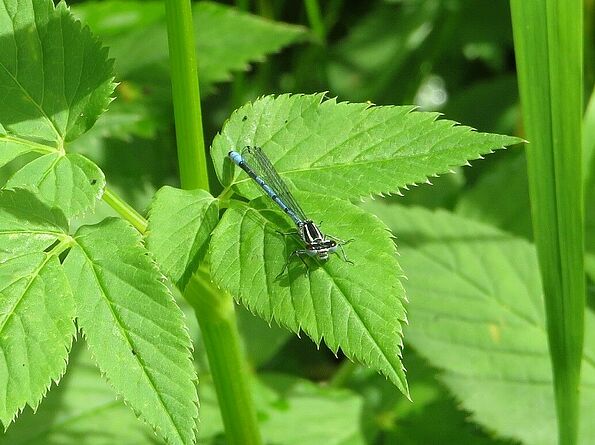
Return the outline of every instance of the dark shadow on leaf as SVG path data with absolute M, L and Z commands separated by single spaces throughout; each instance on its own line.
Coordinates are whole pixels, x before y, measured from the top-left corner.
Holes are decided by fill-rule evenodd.
M 43 202 L 32 192 L 26 189 L 19 188 L 13 189 L 5 189 L 0 192 L 0 211 L 3 213 L 8 213 L 14 216 L 16 220 L 21 220 L 45 225 L 49 224 L 60 228 L 67 232 L 68 230 L 68 222 L 62 211 L 56 208 L 52 208 Z

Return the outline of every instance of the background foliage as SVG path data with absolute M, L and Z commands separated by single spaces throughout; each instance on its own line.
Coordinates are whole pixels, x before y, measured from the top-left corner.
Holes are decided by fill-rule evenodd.
M 413 405 L 381 375 L 349 362 L 331 341 L 332 352 L 260 319 L 238 306 L 240 329 L 251 372 L 260 427 L 267 443 L 390 444 L 455 443 L 459 444 L 556 443 L 555 416 L 539 277 L 532 241 L 524 150 L 518 146 L 473 162 L 473 168 L 436 164 L 426 174 L 445 174 L 424 183 L 425 177 L 399 177 L 397 162 L 374 184 L 352 182 L 352 194 L 325 176 L 295 175 L 291 183 L 310 193 L 320 187 L 341 198 L 402 190 L 403 194 L 361 206 L 379 217 L 365 223 L 388 241 L 382 222 L 395 233 L 409 311 L 403 359 Z M 237 107 L 266 94 L 328 92 L 326 96 L 345 101 L 418 106 L 422 111 L 441 112 L 482 132 L 522 135 L 508 3 L 483 0 L 404 0 L 357 2 L 334 0 L 321 3 L 321 21 L 314 31 L 303 3 L 262 1 L 234 4 L 198 2 L 193 5 L 207 145 L 213 143 L 212 194 L 233 182 L 222 170 L 227 138 L 247 137 L 238 127 L 244 115 L 259 115 L 250 104 L 233 115 L 220 135 L 224 123 Z M 69 218 L 93 206 L 105 180 L 141 213 L 160 215 L 175 200 L 181 210 L 172 217 L 191 228 L 181 233 L 188 258 L 202 255 L 219 210 L 211 195 L 162 188 L 151 205 L 154 193 L 164 185 L 178 186 L 164 9 L 160 2 L 83 1 L 70 3 L 72 10 L 110 50 L 118 84 L 106 73 L 88 68 L 81 80 L 107 95 L 115 88 L 111 104 L 65 91 L 77 108 L 74 118 L 52 123 L 36 115 L 12 128 L 9 116 L 16 110 L 0 104 L 0 133 L 36 134 L 38 157 L 24 155 L 21 145 L 6 141 L 0 154 L 2 183 L 28 198 L 18 187 L 32 183 L 46 203 L 69 200 Z M 34 413 L 28 406 L 0 440 L 5 444 L 160 443 L 158 438 L 116 397 L 92 363 L 116 351 L 126 363 L 126 371 L 150 375 L 123 343 L 101 344 L 92 314 L 78 319 L 92 353 L 81 346 L 71 322 L 74 302 L 65 290 L 62 307 L 54 308 L 60 323 L 49 320 L 23 320 L 46 325 L 58 355 L 73 347 L 66 374 Z M 88 306 L 118 300 L 120 287 L 98 286 L 89 279 L 90 264 L 100 264 L 110 253 L 92 250 L 87 240 L 100 235 L 134 251 L 140 240 L 113 220 L 78 232 L 77 227 L 115 214 L 103 201 L 97 201 L 95 212 L 68 225 L 44 206 L 32 201 L 31 206 L 40 216 L 37 226 L 23 228 L 23 234 L 38 230 L 51 236 L 30 241 L 50 249 L 49 261 L 37 257 L 38 286 L 46 280 L 82 280 L 90 288 Z M 199 332 L 187 303 L 174 293 L 196 347 L 193 356 L 201 378 L 199 443 L 224 444 L 222 423 Z M 152 282 L 157 273 L 145 262 L 129 273 L 151 280 L 133 312 L 123 311 L 122 325 L 138 311 L 177 332 L 171 344 L 184 345 L 180 350 L 145 351 L 177 363 L 188 355 L 187 335 L 178 318 L 161 321 L 151 299 L 171 291 Z M 595 408 L 595 358 L 591 352 L 595 333 L 592 311 L 587 312 L 581 407 L 585 414 Z M 146 244 L 175 283 L 186 283 L 190 269 L 170 257 L 171 241 L 150 229 Z M 595 101 L 585 114 L 586 199 L 595 191 Z M 243 212 L 231 209 L 216 233 L 215 270 L 225 265 L 225 249 L 243 234 L 233 232 Z M 193 414 L 194 405 L 184 407 L 156 407 L 148 423 L 157 424 L 165 412 L 175 413 L 171 424 L 161 425 L 168 435 L 191 434 L 175 427 Z M 324 222 L 339 234 L 360 223 L 357 211 L 335 202 L 327 203 L 336 221 Z M 587 269 L 595 280 L 595 211 L 587 205 Z M 75 23 L 67 22 L 60 32 L 77 36 L 90 51 L 100 51 L 97 41 Z M 58 177 L 87 184 L 78 195 L 64 197 Z M 61 270 L 55 242 L 77 243 Z M 595 432 L 586 415 L 580 430 L 581 444 L 594 440 Z M 55 382 L 65 373 L 64 360 L 45 363 Z M 460 162 L 506 143 L 469 147 Z M 305 116 L 296 132 L 310 130 L 325 117 Z M 230 276 L 213 274 L 217 284 L 238 288 L 243 285 Z M 324 122 L 322 141 L 336 139 L 335 122 Z M 347 122 L 366 108 L 355 104 L 342 106 Z M 263 317 L 299 331 L 290 321 L 266 312 Z M 119 369 L 100 369 L 117 388 Z M 42 72 L 43 82 L 56 82 L 52 63 Z M 370 246 L 380 263 L 386 253 L 381 242 Z M 12 212 L 0 216 L 0 232 L 11 224 Z M 29 404 L 36 405 L 46 388 L 40 383 Z M 15 208 L 13 193 L 1 196 L 5 208 Z M 262 315 L 265 305 L 245 300 L 248 308 Z M 12 407 L 2 407 L 0 421 L 10 423 Z M 13 261 L 10 275 L 32 273 Z M 233 183 L 244 195 L 257 196 L 246 184 Z M 39 287 L 31 286 L 31 301 L 41 304 Z M 49 99 L 46 110 L 59 111 L 64 104 Z M 184 377 L 192 370 L 172 366 L 170 371 Z M 197 215 L 205 215 L 206 226 L 191 226 Z M 129 403 L 135 399 L 124 386 L 118 391 Z M 393 317 L 403 320 L 400 303 L 393 306 Z M 72 152 L 65 157 L 56 155 L 67 142 Z M 314 95 L 298 99 L 318 104 L 323 97 Z M 117 260 L 129 266 L 132 262 L 123 250 Z M 356 178 L 358 173 L 352 166 L 341 173 Z M 311 328 L 309 333 L 318 344 L 322 336 Z M 382 304 L 382 286 L 378 286 L 376 304 Z M 161 228 L 172 220 L 150 220 Z M 409 113 L 405 106 L 390 113 Z M 590 306 L 595 287 L 590 281 Z M 92 123 L 106 106 L 110 110 Z M 587 98 L 592 88 L 587 74 Z M 58 29 L 50 19 L 47 30 Z M 67 53 L 61 65 L 69 67 Z M 356 248 L 356 259 L 365 258 Z

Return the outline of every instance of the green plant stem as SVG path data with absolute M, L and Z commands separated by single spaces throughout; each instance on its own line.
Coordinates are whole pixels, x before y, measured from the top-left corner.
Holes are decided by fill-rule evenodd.
M 212 286 L 210 278 L 206 272 L 198 270 L 185 289 L 184 296 L 194 308 L 201 330 L 225 428 L 227 443 L 232 444 L 259 445 L 261 441 L 244 361 L 240 347 L 240 339 L 236 324 L 233 302 L 231 296 Z M 190 0 L 166 0 L 166 10 L 172 78 L 172 83 L 179 165 L 182 187 L 186 189 L 201 188 L 209 191 L 206 156 L 202 126 L 199 87 Z
M 145 234 L 147 227 L 147 220 L 143 217 L 133 208 L 108 187 L 106 187 L 103 196 L 103 200 L 109 205 L 121 216 L 133 225 L 140 233 Z
M 324 22 L 323 22 L 318 1 L 319 0 L 305 0 L 305 5 L 309 23 L 315 35 L 318 40 L 322 45 L 326 45 L 326 31 Z
M 191 278 L 183 294 L 195 310 L 200 326 L 205 347 L 217 394 L 220 410 L 225 427 L 227 443 L 231 445 L 256 445 L 261 443 L 260 434 L 257 427 L 256 413 L 251 397 L 249 379 L 250 374 L 241 353 L 240 338 L 237 327 L 234 304 L 231 296 L 223 293 L 212 284 L 209 275 L 200 268 Z
M 583 209 L 581 145 L 583 82 L 583 0 L 512 0 L 511 5 L 516 57 L 524 121 L 528 139 L 527 158 L 533 225 L 543 284 L 550 354 L 553 367 L 554 389 L 559 428 L 559 443 L 563 445 L 577 444 L 579 417 L 579 385 L 583 343 L 585 288 L 583 256 Z
M 203 133 L 199 86 L 195 51 L 191 4 L 190 0 L 165 0 L 170 59 L 172 87 L 180 178 L 183 188 L 190 189 L 200 188 L 209 191 L 207 161 Z

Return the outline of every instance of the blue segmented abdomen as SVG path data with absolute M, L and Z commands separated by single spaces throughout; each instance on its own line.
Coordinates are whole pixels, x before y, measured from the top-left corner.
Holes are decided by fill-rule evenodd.
M 241 154 L 233 150 L 228 153 L 229 158 L 237 165 L 245 171 L 262 189 L 294 222 L 298 226 L 303 222 L 292 209 L 286 205 L 273 189 L 248 165 Z

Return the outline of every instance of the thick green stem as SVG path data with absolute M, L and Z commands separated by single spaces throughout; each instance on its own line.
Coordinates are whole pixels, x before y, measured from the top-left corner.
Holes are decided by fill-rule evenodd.
M 103 196 L 103 200 L 109 205 L 121 216 L 132 224 L 140 233 L 145 234 L 147 227 L 147 222 L 145 218 L 141 216 L 138 212 L 122 199 L 117 194 L 107 187 L 106 186 Z
M 240 346 L 240 339 L 236 324 L 233 302 L 229 295 L 212 286 L 207 272 L 198 270 L 185 289 L 184 296 L 194 308 L 201 330 L 225 428 L 227 443 L 232 444 L 259 445 L 261 441 L 254 407 L 250 394 L 250 387 Z M 209 191 L 200 104 L 200 100 L 190 0 L 166 0 L 166 8 L 170 54 L 174 108 L 181 184 L 184 189 L 201 188 Z
M 205 347 L 217 394 L 220 409 L 225 427 L 227 444 L 232 445 L 256 445 L 261 443 L 260 434 L 257 427 L 256 414 L 250 392 L 249 372 L 242 356 L 239 333 L 237 327 L 234 304 L 230 295 L 223 293 L 212 284 L 209 275 L 200 268 L 191 278 L 183 294 L 195 310 L 200 326 Z
M 165 0 L 170 59 L 171 75 L 178 157 L 181 185 L 186 189 L 201 188 L 205 190 L 209 190 L 207 163 L 203 132 L 198 76 L 194 40 L 194 30 L 192 20 L 191 2 L 187 0 Z
M 553 367 L 554 389 L 559 429 L 559 444 L 564 445 L 577 444 L 579 417 L 579 389 L 583 342 L 585 291 L 583 255 L 583 210 L 581 145 L 583 82 L 583 0 L 512 0 L 511 5 L 518 75 L 527 138 L 530 142 L 527 147 L 527 160 L 534 231 L 543 283 L 550 354 Z

